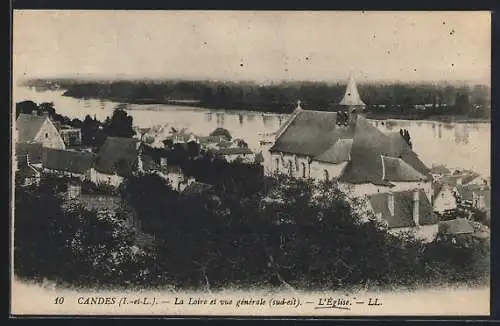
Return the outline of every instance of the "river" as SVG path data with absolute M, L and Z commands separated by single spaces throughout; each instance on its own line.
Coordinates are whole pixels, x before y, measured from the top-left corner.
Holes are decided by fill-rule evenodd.
M 251 148 L 255 150 L 262 150 L 266 159 L 268 147 L 262 147 L 259 143 L 263 134 L 274 133 L 289 116 L 284 114 L 265 113 L 245 111 L 235 111 L 219 110 L 160 104 L 156 105 L 122 104 L 105 100 L 90 99 L 86 100 L 62 96 L 63 91 L 48 91 L 38 92 L 32 89 L 21 87 L 15 87 L 13 94 L 13 103 L 25 100 L 31 100 L 37 103 L 46 102 L 53 102 L 58 113 L 69 117 L 82 119 L 88 114 L 102 121 L 112 114 L 113 109 L 118 105 L 122 106 L 133 118 L 134 124 L 138 127 L 145 128 L 159 125 L 178 128 L 187 128 L 197 134 L 208 134 L 217 127 L 222 127 L 230 131 L 233 137 L 245 139 Z M 414 151 L 418 154 L 422 161 L 430 167 L 434 164 L 443 164 L 450 168 L 469 169 L 476 171 L 486 177 L 490 177 L 490 156 L 491 150 L 490 123 L 470 123 L 456 122 L 452 123 L 414 120 L 373 120 L 374 125 L 385 132 L 392 131 L 397 131 L 401 128 L 407 129 L 410 134 Z

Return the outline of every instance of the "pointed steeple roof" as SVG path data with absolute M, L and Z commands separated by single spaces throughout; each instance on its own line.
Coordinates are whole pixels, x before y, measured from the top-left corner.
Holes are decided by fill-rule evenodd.
M 340 103 L 340 105 L 352 106 L 365 106 L 365 104 L 361 99 L 359 94 L 358 91 L 356 83 L 352 74 L 351 74 L 349 78 L 344 96 Z

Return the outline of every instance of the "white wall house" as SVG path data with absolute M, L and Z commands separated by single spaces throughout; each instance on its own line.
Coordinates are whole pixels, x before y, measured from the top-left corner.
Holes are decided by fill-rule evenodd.
M 457 202 L 455 196 L 456 189 L 455 189 L 449 185 L 436 183 L 434 186 L 435 188 L 433 200 L 433 207 L 434 211 L 442 213 L 448 210 L 457 209 Z
M 439 220 L 433 212 L 431 204 L 424 191 L 420 189 L 415 190 L 401 191 L 396 192 L 382 193 L 367 196 L 369 209 L 373 212 L 378 219 L 384 222 L 390 233 L 394 235 L 400 235 L 408 232 L 413 233 L 416 237 L 428 242 L 433 241 L 438 233 L 438 228 Z
M 15 123 L 15 130 L 16 142 L 35 142 L 42 143 L 43 147 L 57 149 L 64 149 L 67 147 L 57 129 L 47 114 L 39 115 L 34 110 L 33 114 L 20 114 Z

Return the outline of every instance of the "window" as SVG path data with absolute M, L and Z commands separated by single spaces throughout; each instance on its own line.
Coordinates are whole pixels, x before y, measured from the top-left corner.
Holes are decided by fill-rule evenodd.
M 289 175 L 292 176 L 293 176 L 293 165 L 292 160 L 289 160 L 289 168 L 288 166 L 289 170 Z
M 330 180 L 329 179 L 329 174 L 327 170 L 325 168 L 324 173 L 325 182 L 326 181 Z
M 276 160 L 276 172 L 279 172 L 279 163 L 280 159 L 278 158 L 276 158 L 275 162 Z
M 306 166 L 304 162 L 302 162 L 302 177 L 305 178 L 306 178 Z
M 48 139 L 48 133 L 45 133 L 45 138 Z

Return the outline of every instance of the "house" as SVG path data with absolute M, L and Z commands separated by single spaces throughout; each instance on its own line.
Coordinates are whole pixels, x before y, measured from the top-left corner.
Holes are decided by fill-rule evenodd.
M 64 142 L 67 147 L 78 146 L 82 144 L 82 138 L 81 129 L 63 125 L 64 126 L 60 126 L 58 130 Z
M 443 165 L 433 165 L 430 170 L 431 175 L 433 176 L 434 180 L 437 180 L 446 175 L 450 175 L 451 173 L 451 171 Z
M 446 211 L 456 209 L 457 205 L 456 196 L 457 196 L 456 189 L 448 184 L 444 184 L 440 182 L 434 182 L 432 188 L 433 186 L 433 191 L 432 202 L 434 211 L 442 214 Z
M 374 194 L 367 196 L 368 202 L 368 207 L 375 215 L 380 220 L 384 222 L 387 227 L 389 232 L 396 235 L 402 232 L 414 231 L 417 237 L 427 241 L 432 241 L 438 233 L 438 217 L 433 213 L 432 206 L 424 190 L 419 189 L 394 192 L 382 193 Z
M 228 162 L 232 162 L 239 161 L 245 163 L 255 163 L 255 155 L 250 149 L 243 147 L 229 147 L 227 148 L 220 148 L 212 150 L 211 151 L 216 157 L 220 157 L 224 158 Z
M 460 185 L 456 187 L 460 204 L 469 206 L 485 211 L 489 212 L 491 208 L 491 189 L 484 185 L 469 184 L 467 185 Z
M 90 180 L 94 183 L 106 183 L 117 187 L 123 181 L 124 177 L 129 176 L 140 168 L 140 155 L 139 151 L 140 141 L 133 138 L 107 137 L 96 156 L 95 161 L 95 166 L 90 169 Z
M 43 152 L 42 162 L 43 172 L 48 173 L 55 174 L 63 176 L 67 176 L 80 179 L 82 181 L 90 177 L 90 172 L 94 165 L 95 158 L 95 154 L 87 152 L 83 152 L 68 150 L 45 148 Z
M 183 129 L 179 131 L 176 131 L 170 135 L 167 136 L 163 141 L 164 144 L 166 148 L 168 148 L 173 145 L 176 144 L 186 144 L 189 142 L 194 142 L 199 143 L 199 139 L 198 138 L 194 133 L 190 132 L 188 132 L 184 129 Z
M 348 89 L 341 104 L 353 104 L 347 107 L 347 112 L 336 112 L 303 110 L 299 104 L 290 118 L 277 133 L 274 144 L 270 149 L 273 172 L 284 173 L 294 177 L 320 179 L 338 179 L 340 187 L 357 195 L 365 195 L 393 191 L 413 190 L 417 188 L 424 189 L 429 201 L 431 197 L 432 177 L 429 170 L 399 132 L 384 133 L 369 122 L 362 114 L 364 103 L 355 99 L 357 92 L 353 91 L 355 84 L 351 80 Z
M 444 221 L 440 222 L 438 228 L 438 238 L 441 240 L 448 240 L 455 244 L 459 243 L 464 244 L 470 243 L 475 240 L 480 241 L 486 240 L 490 238 L 490 233 L 489 229 L 480 223 L 468 220 L 464 218 L 456 218 L 456 219 Z
M 35 110 L 32 114 L 20 114 L 15 123 L 15 129 L 14 138 L 16 142 L 27 143 L 37 142 L 42 144 L 43 147 L 57 149 L 65 149 L 66 146 L 59 132 L 49 117 L 48 113 L 45 113 L 39 116 Z

